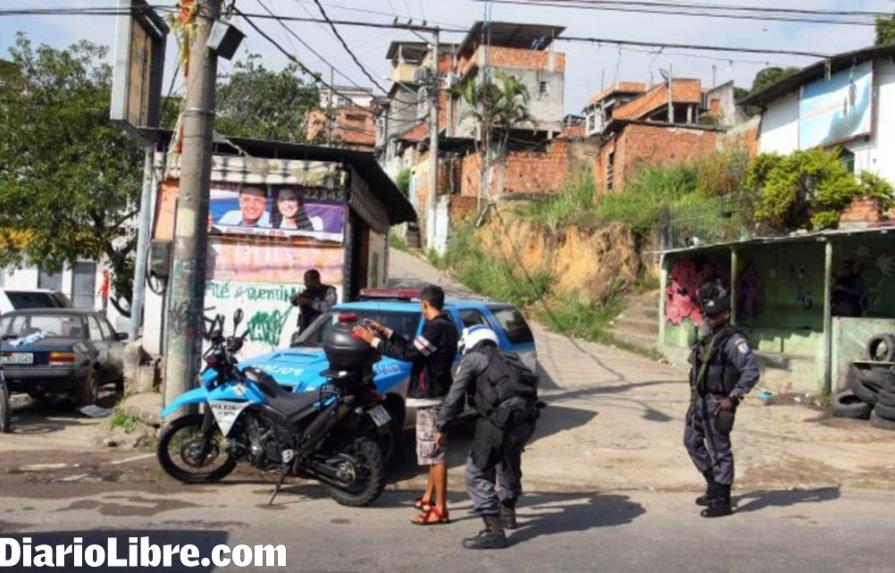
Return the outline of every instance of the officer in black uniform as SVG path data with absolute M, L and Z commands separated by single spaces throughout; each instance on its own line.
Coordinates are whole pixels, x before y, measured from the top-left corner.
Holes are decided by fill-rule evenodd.
M 697 504 L 707 507 L 700 513 L 704 517 L 717 517 L 732 514 L 730 492 L 734 477 L 734 462 L 730 436 L 738 403 L 759 381 L 759 368 L 746 336 L 736 327 L 730 324 L 730 299 L 728 293 L 716 282 L 703 284 L 699 294 L 708 331 L 693 347 L 690 360 L 692 365 L 690 374 L 691 404 L 686 417 L 684 444 L 697 469 L 703 474 L 707 484 L 706 494 L 697 499 Z
M 528 369 L 514 353 L 501 353 L 495 332 L 482 324 L 464 329 L 459 348 L 464 355 L 436 422 L 438 440 L 443 440 L 448 426 L 462 413 L 467 397 L 480 415 L 465 470 L 467 490 L 473 503 L 473 511 L 484 519 L 485 527 L 478 535 L 462 541 L 466 549 L 499 549 L 508 545 L 504 529 L 516 529 L 515 505 L 522 492 L 521 455 L 535 428 L 535 422 L 538 417 L 537 376 Z
M 298 322 L 299 328 L 296 335 L 303 332 L 322 314 L 330 310 L 337 303 L 337 292 L 333 286 L 322 283 L 320 274 L 317 269 L 310 269 L 304 273 L 304 283 L 305 289 L 292 297 L 291 302 L 294 306 L 298 306 L 300 311 Z

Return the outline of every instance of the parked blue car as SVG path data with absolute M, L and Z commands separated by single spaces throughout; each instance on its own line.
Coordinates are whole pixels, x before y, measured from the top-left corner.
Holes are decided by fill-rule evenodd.
M 327 333 L 338 321 L 338 315 L 347 312 L 355 313 L 362 319 L 373 319 L 411 340 L 424 328 L 419 303 L 409 291 L 363 291 L 364 300 L 337 305 L 333 310 L 322 315 L 299 336 L 292 347 L 241 361 L 240 368 L 254 367 L 272 376 L 280 385 L 290 388 L 294 392 L 303 392 L 319 388 L 325 381 L 322 373 L 329 367 L 322 346 Z M 453 319 L 459 333 L 465 327 L 483 323 L 497 333 L 501 349 L 516 352 L 532 370 L 536 369 L 536 348 L 532 332 L 523 316 L 516 307 L 510 304 L 464 299 L 448 299 L 444 309 Z M 378 390 L 387 397 L 386 407 L 398 428 L 410 426 L 413 420 L 413 412 L 407 412 L 405 401 L 411 368 L 410 363 L 384 357 L 374 366 L 375 382 Z

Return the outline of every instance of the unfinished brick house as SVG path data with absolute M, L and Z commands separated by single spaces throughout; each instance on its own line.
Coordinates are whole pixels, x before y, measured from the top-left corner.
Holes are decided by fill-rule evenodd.
M 335 91 L 328 88 L 321 89 L 319 109 L 310 110 L 307 115 L 307 140 L 324 144 L 330 143 L 343 147 L 360 151 L 373 151 L 376 143 L 375 117 L 371 108 L 373 101 L 372 89 L 349 86 L 335 86 Z
M 593 167 L 597 192 L 609 192 L 620 187 L 643 166 L 660 166 L 689 161 L 711 154 L 718 149 L 740 144 L 747 149 L 754 149 L 749 140 L 750 130 L 743 131 L 740 138 L 726 137 L 727 132 L 743 123 L 745 117 L 735 104 L 732 82 L 706 90 L 697 79 L 673 78 L 669 81 L 650 87 L 638 82 L 620 82 L 592 97 L 584 109 L 588 136 L 599 140 L 599 153 L 594 157 Z

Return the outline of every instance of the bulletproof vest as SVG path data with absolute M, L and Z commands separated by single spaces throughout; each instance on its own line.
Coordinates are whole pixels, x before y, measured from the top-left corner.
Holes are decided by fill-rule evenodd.
M 699 342 L 694 362 L 694 372 L 698 373 L 702 369 L 703 359 L 714 335 L 716 338 L 711 353 L 706 361 L 707 365 L 705 374 L 699 385 L 698 390 L 701 395 L 710 394 L 727 395 L 732 391 L 739 378 L 740 374 L 734 365 L 726 359 L 724 350 L 730 338 L 736 334 L 744 335 L 737 327 L 728 324 L 721 328 L 716 334 L 706 335 Z
M 537 400 L 537 387 L 538 377 L 526 367 L 515 353 L 504 353 L 494 346 L 489 344 L 483 344 L 472 351 L 484 354 L 488 359 L 488 365 L 485 371 L 478 376 L 473 401 L 476 410 L 484 416 L 488 416 L 505 401 L 514 397 L 519 397 L 533 400 Z

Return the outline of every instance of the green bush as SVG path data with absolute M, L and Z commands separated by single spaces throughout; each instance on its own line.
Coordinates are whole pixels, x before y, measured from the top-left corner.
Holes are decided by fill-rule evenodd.
M 555 233 L 564 226 L 576 224 L 586 224 L 593 219 L 594 213 L 596 188 L 592 172 L 587 168 L 565 180 L 558 193 L 535 198 L 531 202 L 517 207 L 516 212 L 521 215 L 538 221 L 546 228 Z
M 398 188 L 405 197 L 409 196 L 410 185 L 411 175 L 411 168 L 403 168 L 397 175 L 395 179 L 395 183 Z
M 861 188 L 861 195 L 871 197 L 878 200 L 882 209 L 887 210 L 891 208 L 895 203 L 895 190 L 889 182 L 875 174 L 865 170 L 860 173 L 858 177 Z
M 861 194 L 862 187 L 851 173 L 839 160 L 839 152 L 814 149 L 795 152 L 786 156 L 758 156 L 753 162 L 746 180 L 758 197 L 755 209 L 755 220 L 778 230 L 796 229 L 806 227 L 818 229 L 836 226 L 840 212 L 857 196 Z

